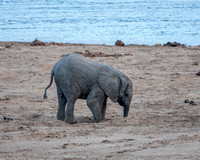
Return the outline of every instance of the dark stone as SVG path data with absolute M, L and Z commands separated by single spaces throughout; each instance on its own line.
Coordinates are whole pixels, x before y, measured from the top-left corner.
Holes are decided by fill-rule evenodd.
M 195 61 L 192 65 L 193 65 L 197 66 L 198 64 L 199 63 Z
M 200 70 L 197 74 L 196 72 L 196 76 L 200 76 Z
M 185 45 L 180 43 L 174 42 L 166 42 L 168 43 L 164 44 L 164 46 L 177 47 L 182 46 L 180 47 L 185 47 Z
M 196 105 L 194 101 L 190 101 L 190 103 L 189 104 L 193 106 L 195 106 Z
M 3 117 L 4 121 L 12 121 L 14 119 L 11 118 Z
M 125 46 L 125 43 L 120 40 L 117 40 L 115 43 L 116 46 Z
M 189 103 L 189 100 L 187 99 L 183 102 L 185 103 Z
M 13 46 L 10 45 L 6 45 L 5 48 L 11 48 Z
M 45 46 L 45 43 L 41 41 L 40 41 L 37 39 L 36 39 L 29 45 L 34 46 Z

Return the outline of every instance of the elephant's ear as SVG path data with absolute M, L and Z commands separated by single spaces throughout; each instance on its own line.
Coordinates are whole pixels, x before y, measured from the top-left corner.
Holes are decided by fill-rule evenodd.
M 117 102 L 119 94 L 120 79 L 118 75 L 115 73 L 115 69 L 109 66 L 106 66 L 102 68 L 98 75 L 98 82 L 100 86 L 104 91 L 109 98 L 114 102 Z
M 128 84 L 124 76 L 121 76 L 120 81 L 121 79 L 121 83 L 119 96 L 122 97 L 123 97 L 123 96 L 125 93 L 128 87 Z

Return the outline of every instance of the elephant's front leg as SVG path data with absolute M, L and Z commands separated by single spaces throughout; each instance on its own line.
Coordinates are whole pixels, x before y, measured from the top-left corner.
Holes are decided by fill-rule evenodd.
M 76 99 L 72 99 L 68 100 L 67 104 L 67 108 L 65 114 L 65 120 L 63 121 L 70 123 L 70 124 L 77 123 L 77 122 L 74 118 L 74 106 Z
M 106 98 L 105 94 L 104 93 L 101 89 L 92 89 L 87 98 L 87 104 L 91 111 L 94 117 L 94 122 L 98 123 L 98 122 L 102 121 L 104 117 L 103 118 L 102 112 L 102 108 L 104 104 L 104 102 Z
M 102 119 L 105 119 L 105 115 L 107 106 L 107 97 L 106 97 L 103 103 L 102 110 Z

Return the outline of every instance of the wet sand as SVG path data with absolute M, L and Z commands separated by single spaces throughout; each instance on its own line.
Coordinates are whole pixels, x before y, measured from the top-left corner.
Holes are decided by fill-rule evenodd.
M 200 153 L 200 78 L 197 74 L 200 70 L 200 46 L 192 47 L 170 47 L 158 45 L 154 46 L 136 45 L 131 45 L 122 47 L 116 46 L 94 45 L 45 43 L 45 46 L 32 46 L 28 43 L 6 42 L 0 42 L 0 154 L 0 159 L 61 159 L 66 160 L 73 159 L 112 159 L 116 160 L 129 159 L 199 159 Z M 85 100 L 77 100 L 75 107 L 75 116 L 79 123 L 71 125 L 61 121 L 56 121 L 57 103 L 56 87 L 54 83 L 48 91 L 48 99 L 44 100 L 43 97 L 44 88 L 49 84 L 51 69 L 56 62 L 65 55 L 73 52 L 77 52 L 86 56 L 90 59 L 108 64 L 113 66 L 130 77 L 134 85 L 134 93 L 128 119 L 123 117 L 123 108 L 116 103 L 108 101 L 108 108 L 106 114 L 106 119 L 100 123 L 86 123 L 87 119 L 91 119 L 92 115 L 86 104 Z

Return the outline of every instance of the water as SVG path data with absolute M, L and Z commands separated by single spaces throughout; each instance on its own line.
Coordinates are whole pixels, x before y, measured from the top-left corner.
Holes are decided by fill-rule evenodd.
M 176 41 L 180 43 L 191 45 L 200 45 L 200 0 L 119 0 L 0 0 L 0 41 L 21 41 L 30 42 L 37 38 L 43 41 L 49 42 L 53 41 L 58 42 L 91 44 L 102 44 L 113 45 L 117 39 L 124 41 L 127 44 L 145 44 L 152 45 L 158 43 L 162 44 L 171 41 Z

